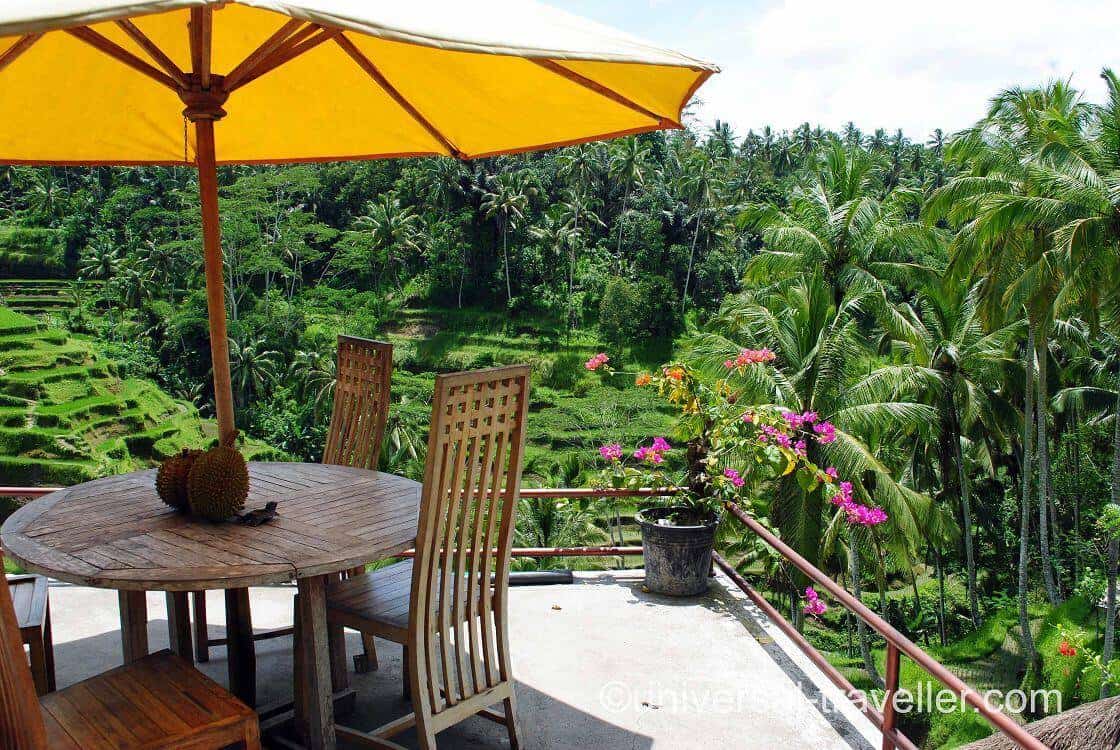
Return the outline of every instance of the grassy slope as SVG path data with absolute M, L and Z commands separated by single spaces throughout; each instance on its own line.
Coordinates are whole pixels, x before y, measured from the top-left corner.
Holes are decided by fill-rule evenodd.
M 673 423 L 672 414 L 653 394 L 635 389 L 630 376 L 620 375 L 610 380 L 585 370 L 584 362 L 605 347 L 596 334 L 590 330 L 563 331 L 539 321 L 511 320 L 505 315 L 467 310 L 427 310 L 405 310 L 384 335 L 394 344 L 397 372 L 415 398 L 427 398 L 435 373 L 512 364 L 527 363 L 533 366 L 533 386 L 526 461 L 529 468 L 562 461 L 572 455 L 589 466 L 597 458 L 596 447 L 615 440 L 628 447 L 656 435 L 668 435 Z M 645 361 L 631 353 L 623 364 L 628 371 L 660 365 L 667 352 L 655 352 Z
M 173 399 L 148 380 L 118 378 L 113 363 L 100 356 L 91 344 L 69 337 L 65 331 L 49 328 L 30 316 L 0 306 L 0 483 L 19 485 L 71 484 L 106 475 L 147 467 L 186 446 L 201 447 L 213 439 L 213 426 L 200 418 L 194 407 Z M 274 451 L 250 444 L 249 455 L 275 455 Z

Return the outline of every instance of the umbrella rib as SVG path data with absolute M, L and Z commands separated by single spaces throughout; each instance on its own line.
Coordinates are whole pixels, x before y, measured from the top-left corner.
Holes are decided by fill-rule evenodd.
M 0 55 L 0 72 L 13 62 L 44 35 L 41 33 L 26 34 L 19 39 Z
M 148 37 L 129 19 L 117 20 L 117 25 L 161 67 L 180 87 L 187 88 L 187 75 L 171 60 L 169 56 Z
M 307 52 L 323 43 L 339 36 L 343 30 L 339 28 L 326 28 L 316 25 L 311 25 L 295 34 L 287 40 L 273 53 L 243 75 L 241 80 L 237 82 L 235 86 L 227 86 L 226 89 L 229 94 Z
M 625 96 L 594 80 L 578 73 L 548 58 L 527 58 L 532 62 L 549 71 L 598 94 L 614 102 L 656 121 L 661 127 L 673 127 L 679 129 L 683 127 L 679 122 L 648 110 Z
M 225 77 L 225 83 L 227 87 L 236 87 L 244 75 L 270 55 L 294 33 L 304 22 L 298 19 L 290 19 L 252 52 L 240 63 L 231 70 Z
M 357 48 L 350 39 L 344 35 L 340 35 L 335 38 L 335 42 L 400 106 L 420 125 L 447 150 L 450 155 L 461 159 L 465 158 L 464 153 L 459 149 L 410 103 L 388 80 L 372 61 Z
M 174 79 L 118 45 L 114 42 L 88 27 L 78 27 L 64 30 L 68 33 L 107 55 L 177 92 L 181 89 Z
M 211 51 L 213 10 L 210 6 L 191 9 L 190 32 L 193 71 L 198 77 L 202 90 L 210 89 L 212 55 Z

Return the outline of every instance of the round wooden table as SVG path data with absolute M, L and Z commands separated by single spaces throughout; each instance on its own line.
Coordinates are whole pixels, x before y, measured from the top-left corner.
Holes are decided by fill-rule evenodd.
M 318 464 L 250 462 L 250 490 L 245 509 L 256 509 L 271 501 L 278 502 L 278 518 L 257 528 L 231 523 L 217 524 L 183 515 L 163 504 L 154 491 L 154 469 L 100 479 L 58 491 L 22 507 L 4 523 L 0 535 L 5 554 L 27 570 L 79 585 L 116 589 L 120 592 L 122 644 L 126 663 L 148 653 L 146 591 L 167 591 L 171 649 L 189 658 L 192 653 L 187 591 L 225 589 L 231 690 L 250 705 L 256 704 L 255 658 L 247 588 L 297 580 L 305 671 L 302 682 L 303 721 L 312 747 L 334 747 L 331 655 L 327 653 L 325 586 L 330 575 L 403 552 L 415 544 L 421 484 L 389 473 Z

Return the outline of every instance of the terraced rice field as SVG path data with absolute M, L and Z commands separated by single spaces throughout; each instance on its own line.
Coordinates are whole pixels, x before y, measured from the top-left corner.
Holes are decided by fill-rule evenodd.
M 193 406 L 170 397 L 150 381 L 118 377 L 114 364 L 98 355 L 91 344 L 69 337 L 66 332 L 51 327 L 21 312 L 0 305 L 0 485 L 67 485 L 149 466 L 185 447 L 201 447 L 213 440 L 213 425 L 201 419 Z M 247 448 L 251 457 L 275 457 L 277 453 L 258 445 Z

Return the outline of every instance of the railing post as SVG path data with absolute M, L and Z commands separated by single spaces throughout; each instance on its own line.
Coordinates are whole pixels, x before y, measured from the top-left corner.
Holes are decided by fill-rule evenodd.
M 900 652 L 894 644 L 888 641 L 886 653 L 886 671 L 885 684 L 886 688 L 882 712 L 883 722 L 881 729 L 882 735 L 882 750 L 896 750 L 895 733 L 896 716 L 895 697 L 898 691 L 900 659 Z

